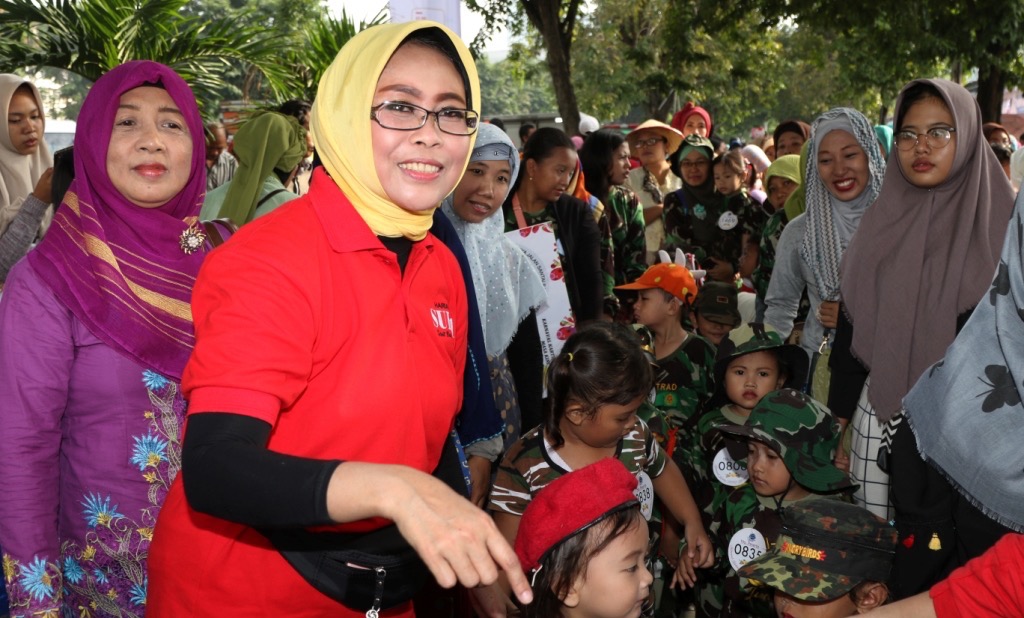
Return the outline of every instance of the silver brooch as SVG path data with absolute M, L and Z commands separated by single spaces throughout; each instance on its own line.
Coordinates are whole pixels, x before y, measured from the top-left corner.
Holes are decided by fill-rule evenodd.
M 206 235 L 198 226 L 196 220 L 193 220 L 189 227 L 182 231 L 179 241 L 181 250 L 187 255 L 191 255 L 203 247 L 206 240 Z

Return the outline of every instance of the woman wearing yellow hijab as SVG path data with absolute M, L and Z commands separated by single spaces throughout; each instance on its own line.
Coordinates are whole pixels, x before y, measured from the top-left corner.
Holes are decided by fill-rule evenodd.
M 479 89 L 474 64 L 463 42 L 440 24 L 424 21 L 372 27 L 349 41 L 323 77 L 311 115 L 311 131 L 325 168 L 315 170 L 309 193 L 246 225 L 206 261 L 192 296 L 197 345 L 183 377 L 183 390 L 190 403 L 182 454 L 182 472 L 171 488 L 152 539 L 147 612 L 152 616 L 319 616 L 414 615 L 408 600 L 431 573 L 442 586 L 489 584 L 504 570 L 522 602 L 532 597 L 514 554 L 486 514 L 468 502 L 459 459 L 449 438 L 460 404 L 467 331 L 467 297 L 458 263 L 448 249 L 429 232 L 433 211 L 456 186 L 468 162 L 478 121 Z

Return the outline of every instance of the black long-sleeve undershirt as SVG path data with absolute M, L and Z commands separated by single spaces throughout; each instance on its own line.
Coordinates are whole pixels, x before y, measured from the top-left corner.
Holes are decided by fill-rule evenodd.
M 262 420 L 234 413 L 213 412 L 190 415 L 182 452 L 182 476 L 187 500 L 193 509 L 209 515 L 255 527 L 305 527 L 332 524 L 327 508 L 327 487 L 334 471 L 342 462 L 335 460 L 328 461 L 291 456 L 268 450 L 267 444 L 272 427 Z

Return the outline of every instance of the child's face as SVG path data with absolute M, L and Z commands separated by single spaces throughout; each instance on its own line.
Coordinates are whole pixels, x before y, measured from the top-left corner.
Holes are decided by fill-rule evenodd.
M 613 447 L 635 427 L 637 419 L 637 410 L 646 399 L 645 394 L 624 405 L 610 403 L 600 405 L 593 414 L 586 414 L 582 407 L 575 404 L 570 406 L 565 415 L 566 425 L 563 429 L 563 436 L 568 431 L 579 441 L 592 448 L 606 448 Z
M 728 196 L 738 192 L 742 186 L 743 177 L 737 174 L 728 166 L 722 163 L 715 165 L 713 170 L 715 187 L 720 194 Z
M 798 186 L 793 180 L 779 176 L 773 176 L 769 179 L 767 188 L 768 200 L 772 206 L 776 211 L 782 208 L 788 198 Z
M 778 453 L 761 442 L 754 440 L 749 440 L 748 444 L 747 467 L 749 478 L 757 494 L 768 497 L 773 496 L 784 496 L 790 488 L 791 475 Z
M 577 580 L 563 602 L 566 606 L 565 616 L 596 618 L 634 618 L 639 617 L 654 577 L 645 567 L 645 556 L 648 544 L 647 526 L 638 521 L 633 527 L 611 541 L 603 550 L 592 556 L 586 568 L 586 573 Z
M 710 341 L 714 346 L 719 346 L 725 337 L 733 328 L 731 325 L 723 324 L 709 320 L 701 316 L 698 312 L 694 312 L 694 323 L 697 330 L 698 334 Z
M 728 398 L 735 406 L 749 413 L 766 394 L 781 387 L 784 380 L 780 373 L 777 358 L 769 351 L 758 351 L 745 354 L 732 360 L 727 367 L 725 377 L 725 391 Z
M 943 101 L 934 97 L 927 97 L 914 102 L 905 113 L 897 135 L 914 133 L 917 137 L 916 142 L 912 147 L 905 150 L 900 145 L 897 149 L 899 164 L 904 176 L 911 184 L 923 189 L 933 188 L 943 183 L 949 175 L 957 149 L 957 134 L 952 132 L 947 143 L 943 146 L 939 135 L 932 137 L 931 131 L 955 128 L 954 120 L 950 111 Z
M 851 599 L 849 595 L 845 594 L 838 598 L 823 602 L 812 602 L 799 600 L 780 591 L 776 591 L 774 597 L 774 605 L 778 618 L 840 618 L 855 615 L 858 608 Z
M 650 327 L 656 327 L 671 321 L 678 323 L 679 304 L 676 300 L 667 298 L 666 294 L 659 288 L 639 290 L 637 300 L 634 306 L 634 317 L 636 322 Z

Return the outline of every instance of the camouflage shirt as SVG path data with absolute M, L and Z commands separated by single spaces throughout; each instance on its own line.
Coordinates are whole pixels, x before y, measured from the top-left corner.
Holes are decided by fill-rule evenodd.
M 769 217 L 763 229 L 760 239 L 758 263 L 751 276 L 757 298 L 764 304 L 775 263 L 776 251 L 782 233 L 788 222 L 788 218 L 784 209 L 780 209 Z M 805 290 L 802 295 L 797 315 L 793 321 L 799 324 L 805 320 L 810 308 L 810 304 Z
M 699 262 L 706 265 L 706 258 L 711 257 L 728 262 L 736 272 L 743 249 L 744 237 L 759 238 L 765 221 L 765 213 L 744 193 L 729 197 L 718 196 L 711 204 L 687 204 L 682 189 L 666 196 L 663 216 L 666 230 L 664 246 L 671 254 L 673 249 L 680 248 L 686 252 L 695 254 Z
M 607 197 L 606 211 L 611 232 L 614 261 L 614 285 L 622 285 L 636 280 L 646 271 L 645 225 L 642 211 L 637 195 L 625 186 L 612 186 Z
M 538 426 L 526 433 L 507 451 L 500 464 L 491 493 L 489 505 L 489 510 L 521 516 L 534 494 L 557 478 L 572 471 L 544 438 L 542 428 Z M 665 470 L 666 458 L 646 423 L 638 417 L 632 431 L 619 441 L 616 456 L 630 471 L 637 475 L 640 484 L 637 489 L 642 511 L 649 520 L 651 515 L 654 498 L 650 480 L 658 476 Z
M 701 409 L 714 392 L 714 375 L 715 349 L 701 337 L 688 333 L 683 343 L 668 355 L 657 360 L 654 404 L 664 415 L 670 429 L 678 431 L 692 417 Z
M 734 440 L 716 430 L 717 426 L 731 423 L 742 424 L 746 419 L 731 410 L 731 404 L 708 410 L 690 420 L 679 434 L 687 439 L 678 442 L 673 458 L 683 471 L 702 517 L 702 521 L 710 537 L 715 541 L 717 528 L 722 522 L 715 517 L 722 508 L 733 487 L 723 484 L 721 478 L 733 483 L 744 483 L 746 478 L 745 461 L 733 461 L 726 449 L 726 440 Z M 697 616 L 720 617 L 724 601 L 724 571 L 717 568 L 698 570 L 698 579 L 694 593 Z M 716 558 L 716 565 L 720 564 L 721 556 Z
M 757 297 L 763 301 L 766 297 L 769 281 L 774 267 L 776 250 L 782 232 L 788 222 L 788 217 L 784 209 L 779 209 L 768 218 L 760 237 L 758 264 L 751 276 L 755 289 Z
M 773 547 L 783 524 L 775 499 L 758 495 L 749 483 L 733 489 L 715 516 L 715 533 L 711 538 L 716 551 L 715 569 L 724 574 L 723 583 L 724 596 L 722 608 L 715 615 L 725 618 L 768 617 L 777 616 L 772 604 L 771 589 L 760 587 L 752 589 L 736 572 L 736 568 L 757 557 Z M 802 501 L 826 496 L 809 494 L 806 498 L 781 502 L 782 509 Z

